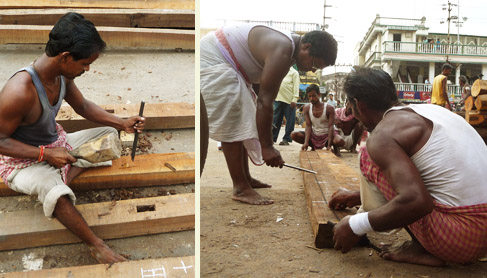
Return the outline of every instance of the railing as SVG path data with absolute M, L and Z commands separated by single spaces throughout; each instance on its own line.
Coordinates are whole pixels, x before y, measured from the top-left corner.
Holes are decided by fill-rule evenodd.
M 431 92 L 432 85 L 430 84 L 418 83 L 395 83 L 396 89 L 399 91 L 418 91 Z M 455 97 L 461 97 L 461 89 L 459 85 L 447 85 L 447 92 L 449 97 L 450 97 L 452 93 Z
M 487 56 L 487 46 L 465 45 L 456 44 L 434 43 L 425 43 L 405 42 L 388 41 L 384 42 L 384 52 L 411 53 L 427 54 L 456 55 L 486 56 Z
M 380 52 L 372 52 L 366 59 L 365 66 L 369 66 L 372 62 L 376 60 L 380 61 Z
M 243 20 L 227 21 L 226 19 L 225 24 L 226 26 L 230 23 L 244 23 L 261 24 L 276 28 L 276 29 L 292 31 L 297 32 L 308 32 L 316 30 L 321 30 L 319 24 L 313 23 L 290 22 L 270 21 L 263 21 L 247 20 Z

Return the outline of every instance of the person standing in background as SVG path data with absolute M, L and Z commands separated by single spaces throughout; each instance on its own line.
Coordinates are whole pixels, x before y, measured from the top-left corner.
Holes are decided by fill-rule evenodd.
M 299 95 L 299 85 L 300 83 L 299 74 L 292 66 L 282 82 L 276 100 L 274 101 L 273 126 L 272 132 L 273 136 L 273 142 L 276 144 L 284 116 L 286 119 L 285 135 L 279 145 L 289 145 L 292 141 L 291 134 L 294 130 L 296 110 L 296 105 Z

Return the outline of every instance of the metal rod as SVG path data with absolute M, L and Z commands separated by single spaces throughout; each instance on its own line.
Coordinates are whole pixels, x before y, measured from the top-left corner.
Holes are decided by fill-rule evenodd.
M 284 166 L 298 170 L 307 172 L 311 173 L 316 174 L 318 173 L 315 171 L 310 170 L 295 166 L 294 166 L 284 163 L 283 166 Z
M 134 137 L 133 146 L 131 154 L 131 160 L 134 161 L 135 157 L 136 150 L 138 139 L 138 130 L 135 129 Z M 139 116 L 143 116 L 144 107 L 145 103 L 144 101 L 141 101 L 139 113 Z M 137 122 L 138 124 L 138 121 Z

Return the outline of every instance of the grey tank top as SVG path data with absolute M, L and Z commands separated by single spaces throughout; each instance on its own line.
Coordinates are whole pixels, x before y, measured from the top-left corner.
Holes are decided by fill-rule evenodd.
M 58 139 L 58 134 L 56 128 L 56 123 L 55 119 L 66 93 L 66 87 L 64 77 L 60 76 L 61 77 L 59 98 L 57 102 L 53 107 L 50 103 L 44 88 L 36 72 L 31 65 L 17 71 L 14 75 L 22 71 L 27 71 L 30 75 L 35 86 L 42 108 L 42 113 L 38 120 L 34 123 L 29 125 L 16 127 L 17 128 L 11 136 L 12 138 L 29 145 L 38 146 L 51 144 Z

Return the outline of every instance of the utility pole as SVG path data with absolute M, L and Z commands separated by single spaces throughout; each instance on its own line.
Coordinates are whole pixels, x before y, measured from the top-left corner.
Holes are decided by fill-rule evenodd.
M 326 0 L 324 0 L 324 6 L 323 19 L 323 23 L 321 28 L 323 32 L 324 31 L 328 28 L 328 25 L 326 25 L 326 19 L 331 19 L 331 17 L 326 17 L 326 8 L 329 7 L 333 7 L 330 5 L 326 5 Z
M 448 19 L 447 17 L 448 25 L 448 34 L 446 54 L 446 62 L 449 62 L 450 46 L 450 23 L 452 19 L 458 19 L 458 17 L 456 16 L 451 16 L 452 6 L 457 6 L 457 4 L 453 4 L 448 0 L 448 4 L 447 2 L 448 8 L 446 8 L 446 4 L 443 4 L 443 10 L 448 10 Z M 439 23 L 444 23 L 443 21 Z

